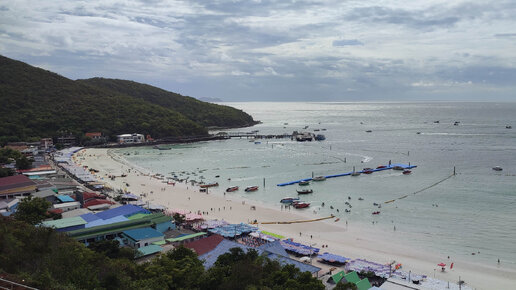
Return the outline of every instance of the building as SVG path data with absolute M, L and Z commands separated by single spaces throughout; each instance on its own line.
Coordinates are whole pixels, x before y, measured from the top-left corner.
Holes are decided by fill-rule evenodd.
M 54 204 L 53 207 L 55 209 L 60 209 L 64 212 L 73 210 L 81 208 L 81 206 L 79 202 L 74 201 L 72 202 L 66 202 Z
M 43 150 L 47 150 L 53 147 L 53 142 L 52 138 L 42 138 L 40 141 L 40 145 L 39 147 Z
M 57 142 L 56 143 L 61 145 L 65 147 L 69 147 L 73 146 L 77 144 L 76 137 L 72 135 L 67 135 L 69 136 L 61 136 L 57 138 Z
M 0 178 L 0 199 L 12 198 L 16 196 L 27 196 L 36 191 L 37 185 L 35 182 L 24 175 L 16 175 L 12 176 Z
M 126 244 L 136 249 L 148 246 L 155 242 L 164 241 L 164 234 L 156 230 L 149 227 L 144 228 L 134 229 L 124 231 L 122 235 L 124 240 Z
M 117 135 L 117 141 L 119 144 L 136 143 L 141 143 L 145 142 L 145 139 L 143 134 L 140 134 L 134 133 L 132 134 L 127 134 Z

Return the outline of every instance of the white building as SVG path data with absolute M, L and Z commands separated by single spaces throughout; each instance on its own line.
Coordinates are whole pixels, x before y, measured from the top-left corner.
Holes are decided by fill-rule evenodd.
M 117 140 L 119 144 L 134 143 L 141 143 L 145 142 L 145 138 L 143 134 L 140 134 L 134 133 L 132 134 L 127 134 L 117 135 Z

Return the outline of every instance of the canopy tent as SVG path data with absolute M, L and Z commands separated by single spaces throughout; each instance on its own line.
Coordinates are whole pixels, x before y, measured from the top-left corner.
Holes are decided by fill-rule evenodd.
M 321 255 L 318 256 L 318 258 L 326 262 L 333 263 L 338 263 L 342 264 L 351 259 L 344 257 L 326 252 Z
M 270 232 L 264 231 L 262 229 L 261 233 L 274 237 L 278 239 L 284 239 L 284 236 Z
M 138 196 L 135 195 L 130 193 L 125 193 L 127 194 L 124 194 L 120 196 L 122 199 L 129 200 L 137 200 L 139 199 Z
M 345 273 L 344 271 L 341 271 L 335 274 L 331 277 L 332 279 L 335 284 L 339 283 L 342 279 L 344 277 Z
M 263 233 L 255 232 L 251 232 L 249 235 L 255 238 L 261 239 L 269 242 L 273 242 L 277 239 L 275 239 L 267 235 L 261 234 Z
M 219 227 L 212 229 L 209 230 L 209 232 L 221 235 L 224 237 L 229 237 L 233 238 L 240 235 L 252 232 L 257 230 L 257 228 L 243 223 L 239 223 L 241 224 L 230 224 L 225 226 Z
M 205 230 L 220 227 L 225 226 L 229 224 L 227 221 L 221 220 L 209 220 L 194 224 L 193 227 L 198 230 Z
M 302 255 L 313 255 L 318 253 L 320 249 L 318 248 L 313 247 L 294 242 L 290 240 L 286 239 L 288 240 L 283 240 L 282 239 L 281 244 L 286 250 Z

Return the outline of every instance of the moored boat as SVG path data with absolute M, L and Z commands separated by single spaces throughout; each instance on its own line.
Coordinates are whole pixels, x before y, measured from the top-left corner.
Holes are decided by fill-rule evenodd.
M 201 184 L 200 187 L 203 188 L 215 187 L 219 185 L 218 182 L 210 182 L 212 183 Z
M 238 190 L 240 188 L 237 186 L 233 186 L 228 188 L 227 187 L 226 192 L 233 192 Z
M 297 209 L 302 208 L 306 208 L 310 206 L 310 203 L 299 201 L 297 201 L 293 203 L 293 207 Z
M 499 166 L 496 166 L 492 168 L 493 170 L 498 171 L 502 171 L 503 169 L 503 168 Z
M 358 176 L 362 173 L 356 171 L 354 172 L 353 173 L 352 171 L 351 176 Z
M 376 215 L 380 214 L 380 211 L 375 211 L 371 213 L 374 215 Z
M 308 181 L 300 181 L 299 184 L 301 186 L 307 186 L 311 183 Z
M 299 198 L 289 197 L 287 197 L 282 199 L 281 198 L 280 202 L 286 204 L 290 204 L 296 201 L 299 201 Z
M 326 180 L 326 177 L 322 176 L 319 176 L 315 177 L 311 180 L 316 181 L 322 181 Z
M 371 168 L 364 168 L 363 171 L 364 174 L 369 174 L 373 173 L 373 169 Z
M 405 170 L 402 172 L 404 175 L 408 175 L 411 174 L 412 171 L 410 170 Z
M 258 190 L 258 186 L 249 186 L 247 187 L 246 187 L 244 191 L 246 192 L 250 192 Z
M 303 189 L 301 190 L 296 190 L 298 194 L 308 194 L 313 193 L 313 190 L 311 189 Z
M 388 167 L 384 165 L 379 165 L 381 166 L 376 167 L 376 169 L 382 169 Z
M 399 171 L 404 170 L 405 170 L 405 168 L 401 166 L 395 166 L 394 165 L 393 170 L 401 170 Z

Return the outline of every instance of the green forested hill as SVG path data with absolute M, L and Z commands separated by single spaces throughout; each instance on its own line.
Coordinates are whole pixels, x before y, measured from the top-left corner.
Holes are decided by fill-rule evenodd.
M 123 80 L 99 78 L 91 78 L 93 79 L 78 80 L 78 82 L 89 84 L 102 88 L 125 94 L 158 105 L 177 111 L 192 120 L 199 123 L 204 126 L 229 127 L 240 127 L 246 125 L 252 125 L 254 122 L 252 117 L 237 109 L 230 107 L 200 101 L 194 98 L 180 95 L 180 94 L 170 92 L 151 86 L 131 81 Z
M 98 79 L 74 81 L 48 71 L 28 65 L 24 63 L 0 56 L 0 137 L 5 140 L 27 140 L 34 137 L 55 137 L 66 131 L 80 136 L 86 132 L 100 131 L 109 136 L 125 133 L 137 133 L 149 134 L 153 137 L 202 135 L 207 133 L 205 126 L 245 126 L 253 123 L 252 117 L 236 109 L 204 103 L 191 98 L 184 97 L 149 86 L 128 81 L 104 80 L 114 85 L 109 86 Z M 160 99 L 160 98 L 170 98 L 174 97 L 174 102 Z M 197 115 L 195 106 L 200 106 Z M 132 94 L 133 89 L 138 93 Z

